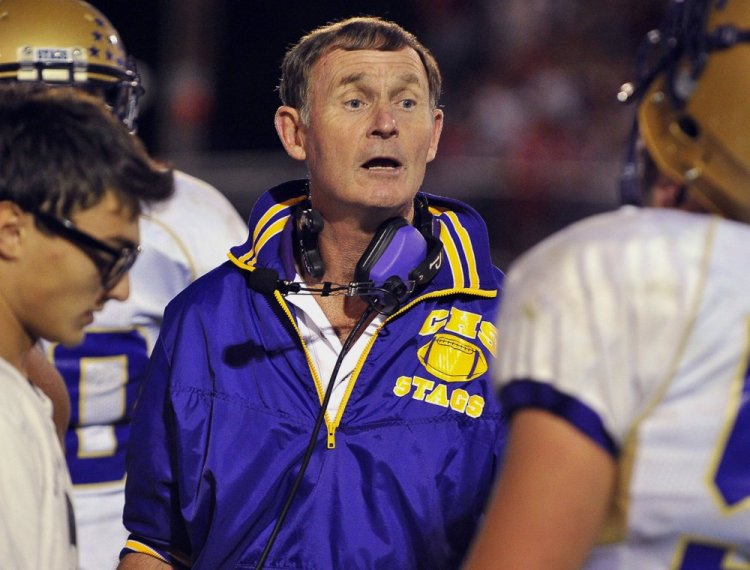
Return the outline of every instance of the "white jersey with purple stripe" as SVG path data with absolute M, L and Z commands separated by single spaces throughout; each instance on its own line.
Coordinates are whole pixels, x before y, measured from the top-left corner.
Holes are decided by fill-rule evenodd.
M 508 413 L 524 408 L 542 408 L 565 419 L 613 455 L 619 466 L 617 498 L 600 542 L 588 560 L 586 569 L 693 569 L 748 568 L 750 554 L 750 226 L 707 216 L 674 211 L 626 208 L 587 219 L 550 238 L 519 259 L 506 281 L 499 326 L 501 352 L 495 374 Z

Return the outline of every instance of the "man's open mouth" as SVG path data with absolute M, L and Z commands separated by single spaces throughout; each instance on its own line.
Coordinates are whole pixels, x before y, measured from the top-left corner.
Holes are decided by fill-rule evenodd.
M 368 169 L 396 169 L 402 166 L 401 162 L 395 159 L 387 157 L 376 157 L 365 162 L 361 167 Z

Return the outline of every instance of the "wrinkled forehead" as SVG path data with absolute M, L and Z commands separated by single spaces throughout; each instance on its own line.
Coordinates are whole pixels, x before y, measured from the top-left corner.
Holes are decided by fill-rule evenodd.
M 347 50 L 339 48 L 333 48 L 321 56 L 313 67 L 311 77 L 311 84 L 320 87 L 336 88 L 343 85 L 374 81 L 389 81 L 424 89 L 426 93 L 429 88 L 426 70 L 417 52 L 408 46 L 395 51 L 369 49 Z

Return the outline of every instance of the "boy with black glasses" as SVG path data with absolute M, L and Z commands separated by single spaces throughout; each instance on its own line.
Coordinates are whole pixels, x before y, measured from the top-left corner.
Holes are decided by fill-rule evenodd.
M 152 162 L 138 140 L 96 99 L 69 89 L 46 90 L 39 87 L 1 86 L 0 91 L 0 379 L 3 395 L 0 401 L 0 552 L 3 564 L 13 568 L 75 568 L 77 563 L 75 528 L 70 498 L 70 481 L 52 423 L 50 401 L 26 379 L 26 360 L 40 337 L 70 345 L 81 341 L 85 327 L 108 299 L 125 300 L 129 292 L 127 273 L 137 257 L 139 246 L 138 217 L 143 205 L 164 200 L 172 193 L 172 172 Z

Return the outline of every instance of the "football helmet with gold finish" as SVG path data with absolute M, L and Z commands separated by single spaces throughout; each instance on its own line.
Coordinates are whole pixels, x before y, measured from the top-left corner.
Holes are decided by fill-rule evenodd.
M 674 0 L 660 29 L 649 32 L 642 50 L 638 81 L 624 85 L 619 97 L 623 101 L 638 100 L 637 127 L 646 149 L 660 170 L 668 176 L 684 185 L 690 198 L 705 209 L 750 224 L 750 74 L 746 71 L 750 65 L 750 3 L 745 0 Z
M 101 12 L 89 4 L 80 0 L 0 0 L 0 81 L 27 81 L 55 85 L 71 85 L 94 93 L 104 98 L 113 111 L 131 130 L 135 130 L 139 98 L 143 91 L 133 58 L 128 57 L 118 32 Z

